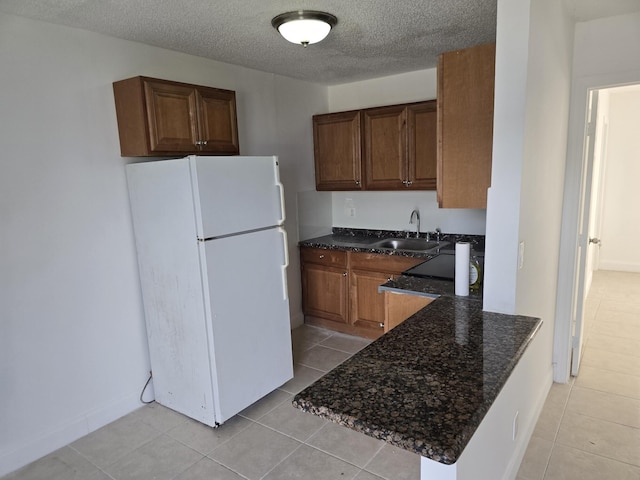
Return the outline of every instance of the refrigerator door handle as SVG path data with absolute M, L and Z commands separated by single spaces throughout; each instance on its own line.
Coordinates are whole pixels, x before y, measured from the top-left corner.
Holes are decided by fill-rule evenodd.
M 287 268 L 289 264 L 288 243 L 288 239 L 286 231 L 282 228 L 278 228 L 278 231 L 282 234 L 283 238 L 284 261 L 286 262 L 281 266 L 282 275 L 283 297 L 284 301 L 288 299 L 288 293 L 287 272 Z
M 285 204 L 284 191 L 284 187 L 279 178 L 278 170 L 278 163 L 277 160 L 275 164 L 276 172 L 276 185 L 279 191 L 280 199 L 280 203 L 281 217 L 277 225 L 282 225 L 284 222 L 286 217 L 285 212 Z

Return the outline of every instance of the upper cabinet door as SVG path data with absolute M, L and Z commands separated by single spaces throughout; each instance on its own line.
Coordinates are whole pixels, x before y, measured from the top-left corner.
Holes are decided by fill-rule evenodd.
M 361 116 L 359 111 L 352 111 L 332 114 L 317 115 L 313 117 L 313 128 L 316 186 L 317 190 L 362 190 L 361 169 Z
M 197 109 L 196 102 L 196 91 L 190 87 L 160 82 L 148 81 L 143 84 L 148 113 L 149 149 L 153 153 L 170 151 L 174 152 L 189 153 L 197 150 L 196 145 L 198 138 L 197 126 L 195 121 Z
M 445 53 L 439 57 L 438 72 L 438 201 L 441 208 L 486 208 L 487 200 L 487 190 L 490 186 L 493 130 L 494 79 L 495 75 L 495 44 L 487 44 L 463 50 Z
M 407 106 L 408 150 L 408 179 L 410 183 L 406 186 L 411 189 L 430 190 L 436 190 L 437 164 L 437 102 L 433 100 Z
M 370 190 L 378 189 L 387 190 L 401 189 L 407 186 L 408 175 L 407 164 L 407 121 L 405 105 L 393 106 L 368 109 L 363 111 L 364 127 L 364 142 L 363 146 L 364 156 L 365 189 Z
M 139 76 L 113 83 L 121 151 L 121 156 L 170 156 L 190 154 L 210 155 L 215 154 L 239 154 L 236 115 L 235 92 L 212 88 Z
M 237 128 L 235 92 L 211 88 L 198 87 L 196 94 L 198 101 L 198 126 L 201 151 L 206 152 L 230 154 L 238 154 L 239 150 Z

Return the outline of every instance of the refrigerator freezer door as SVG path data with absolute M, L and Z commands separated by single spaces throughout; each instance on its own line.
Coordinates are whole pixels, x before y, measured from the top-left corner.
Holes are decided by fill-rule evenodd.
M 284 220 L 283 190 L 279 178 L 277 158 L 272 156 L 268 157 L 207 157 L 191 156 L 190 162 L 195 200 L 194 201 L 199 238 L 211 238 L 225 236 L 282 224 Z
M 202 242 L 200 251 L 203 258 L 205 291 L 209 330 L 208 335 L 213 366 L 215 407 L 217 421 L 222 423 L 293 377 L 289 311 L 283 269 L 286 264 L 286 242 L 281 229 L 273 228 L 256 232 Z

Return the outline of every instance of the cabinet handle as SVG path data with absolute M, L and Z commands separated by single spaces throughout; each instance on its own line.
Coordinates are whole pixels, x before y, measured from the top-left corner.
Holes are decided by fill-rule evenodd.
M 387 281 L 392 281 L 393 279 L 393 277 L 389 277 L 388 276 Z
M 356 186 L 360 186 L 360 182 L 361 184 L 360 180 L 356 180 L 355 182 Z
M 195 140 L 195 145 L 198 146 L 203 146 L 207 145 L 208 142 L 207 141 L 203 141 L 197 140 L 196 142 Z
M 348 276 L 347 275 L 347 273 L 345 272 L 341 275 L 344 277 Z
M 379 323 L 379 327 L 382 328 L 384 328 L 384 323 L 380 322 L 382 323 Z
M 322 254 L 318 256 L 320 257 L 318 258 L 322 259 L 326 256 L 323 254 Z

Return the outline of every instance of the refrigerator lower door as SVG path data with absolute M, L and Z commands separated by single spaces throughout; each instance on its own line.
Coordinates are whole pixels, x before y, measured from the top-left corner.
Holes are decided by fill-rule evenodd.
M 218 423 L 222 423 L 292 378 L 293 368 L 288 300 L 284 271 L 287 263 L 286 238 L 281 227 L 201 242 L 201 250 L 205 298 L 207 313 L 216 416 Z

